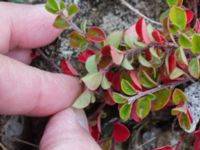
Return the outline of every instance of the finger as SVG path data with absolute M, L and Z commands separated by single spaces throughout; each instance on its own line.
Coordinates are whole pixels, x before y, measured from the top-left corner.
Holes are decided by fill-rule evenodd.
M 28 49 L 40 47 L 44 45 L 46 45 L 51 42 L 60 34 L 61 30 L 56 29 L 52 25 L 56 15 L 52 15 L 49 13 L 44 9 L 44 5 L 27 5 L 8 3 L 0 2 L 0 26 L 1 30 L 0 39 L 0 52 L 4 53 L 8 52 L 8 50 L 16 48 L 23 49 Z
M 5 55 L 8 56 L 17 60 L 21 62 L 26 64 L 30 64 L 32 60 L 31 56 L 32 50 L 28 49 L 30 50 L 23 49 L 19 50 L 16 50 L 10 51 Z
M 81 150 L 79 149 L 86 150 L 101 150 L 100 148 L 92 138 L 87 130 L 86 118 L 87 117 L 83 116 L 83 112 L 78 111 L 74 112 L 72 109 L 68 109 L 55 115 L 56 116 L 52 117 L 47 126 L 42 139 L 41 141 L 40 148 L 42 150 L 71 150 L 69 149 L 76 150 Z
M 24 114 L 42 116 L 49 115 L 61 110 L 71 105 L 77 96 L 81 92 L 81 88 L 79 80 L 73 77 L 65 75 L 49 73 L 26 65 L 8 57 L 0 54 L 0 65 L 1 63 L 0 72 L 0 114 Z

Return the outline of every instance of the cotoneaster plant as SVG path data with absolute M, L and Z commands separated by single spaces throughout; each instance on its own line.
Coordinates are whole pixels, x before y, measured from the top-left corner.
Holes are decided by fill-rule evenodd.
M 65 58 L 61 61 L 60 66 L 63 73 L 79 77 L 84 85 L 84 90 L 72 106 L 81 110 L 98 101 L 102 104 L 96 114 L 94 114 L 94 121 L 90 123 L 91 133 L 97 142 L 100 141 L 101 127 L 101 117 L 106 114 L 101 111 L 106 104 L 114 107 L 117 105 L 120 119 L 113 121 L 113 130 L 108 141 L 107 139 L 102 145 L 104 149 L 111 147 L 113 140 L 116 142 L 124 142 L 130 137 L 130 131 L 124 124 L 125 121 L 132 120 L 139 122 L 143 121 L 151 112 L 158 111 L 167 107 L 171 107 L 171 114 L 177 117 L 181 128 L 186 131 L 190 130 L 193 120 L 187 107 L 187 99 L 183 91 L 176 87 L 182 84 L 199 80 L 200 74 L 200 66 L 199 62 L 200 54 L 200 21 L 192 10 L 183 6 L 183 0 L 167 0 L 170 9 L 163 13 L 161 17 L 162 30 L 156 29 L 151 26 L 146 24 L 144 18 L 140 18 L 136 23 L 124 31 L 116 31 L 108 35 L 100 27 L 94 26 L 88 27 L 85 20 L 78 26 L 73 23 L 73 18 L 80 10 L 76 4 L 70 4 L 66 6 L 64 2 L 53 0 L 48 0 L 45 6 L 50 13 L 57 15 L 53 26 L 60 29 L 72 29 L 69 41 L 70 46 L 80 50 L 77 58 L 80 63 L 84 64 L 87 73 L 82 77 Z M 196 131 L 195 136 L 197 137 L 194 146 L 198 150 L 200 140 L 199 131 Z M 163 150 L 171 150 L 177 147 L 166 146 L 156 149 Z M 96 99 L 96 95 L 100 95 L 101 99 Z

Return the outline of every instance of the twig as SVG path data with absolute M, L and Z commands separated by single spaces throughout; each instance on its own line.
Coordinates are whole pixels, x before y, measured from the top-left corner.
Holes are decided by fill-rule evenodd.
M 0 148 L 3 150 L 8 150 L 1 142 L 0 144 Z
M 148 140 L 142 144 L 136 147 L 138 148 L 135 149 L 142 149 L 142 147 L 157 139 L 159 137 L 154 137 Z
M 43 58 L 48 62 L 51 67 L 59 72 L 61 72 L 61 69 L 56 65 L 54 61 L 53 61 L 49 58 L 45 55 L 47 54 L 43 54 L 45 53 L 40 49 L 37 49 L 37 53 L 43 57 L 41 58 Z
M 13 137 L 14 141 L 24 144 L 25 144 L 38 149 L 40 147 L 37 145 L 29 142 L 15 137 L 14 139 Z
M 129 103 L 133 103 L 138 99 L 151 93 L 154 93 L 163 89 L 168 88 L 173 88 L 177 86 L 185 83 L 190 81 L 190 79 L 186 79 L 181 81 L 176 81 L 172 83 L 164 85 L 159 85 L 158 87 L 145 91 L 138 94 L 129 98 L 128 101 Z
M 124 0 L 120 0 L 123 5 L 124 5 L 134 12 L 140 16 L 144 18 L 148 21 L 159 26 L 161 26 L 163 25 L 159 22 L 155 21 L 150 18 L 149 18 L 143 14 L 138 10 L 136 9 L 132 6 L 126 1 Z

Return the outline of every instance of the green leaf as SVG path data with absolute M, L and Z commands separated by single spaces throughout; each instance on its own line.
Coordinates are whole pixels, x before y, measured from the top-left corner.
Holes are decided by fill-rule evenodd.
M 181 107 L 175 107 L 177 108 L 173 108 L 171 111 L 171 115 L 174 116 L 176 116 L 180 113 L 186 113 L 186 112 L 185 108 Z
M 191 126 L 190 120 L 188 114 L 184 113 L 181 113 L 179 121 L 179 123 L 182 129 L 187 130 L 188 130 L 192 127 Z
M 172 23 L 175 25 L 181 30 L 185 29 L 187 20 L 186 13 L 184 9 L 180 7 L 173 6 L 170 10 L 169 16 Z
M 138 60 L 141 65 L 147 67 L 152 67 L 151 63 L 144 58 L 140 53 L 138 56 Z
M 65 9 L 65 2 L 61 1 L 60 2 L 60 9 L 63 10 Z
M 195 54 L 200 52 L 200 43 L 199 45 L 200 41 L 200 34 L 193 34 L 192 39 L 192 52 Z
M 189 65 L 188 64 L 188 62 L 184 51 L 183 48 L 182 49 L 181 47 L 177 49 L 175 53 L 176 55 L 176 59 L 179 64 Z
M 190 62 L 188 68 L 189 73 L 194 77 L 194 78 L 199 79 L 200 73 L 200 66 L 198 58 L 193 58 Z
M 182 102 L 186 102 L 187 100 L 186 96 L 182 90 L 177 88 L 173 91 L 172 97 L 173 103 L 176 105 L 178 105 Z
M 86 31 L 87 25 L 87 20 L 83 20 L 80 25 L 80 29 L 83 31 Z
M 192 43 L 189 38 L 188 36 L 187 38 L 187 35 L 182 33 L 179 37 L 178 41 L 179 45 L 183 47 L 184 48 L 191 48 L 192 47 Z
M 69 16 L 73 16 L 79 12 L 80 10 L 78 6 L 75 4 L 73 3 L 69 5 L 68 8 L 68 14 Z
M 152 34 L 155 29 L 151 24 L 148 24 L 147 28 L 148 36 L 151 42 L 155 42 L 155 40 Z
M 176 66 L 170 75 L 170 79 L 172 80 L 176 79 L 185 74 L 182 70 L 177 67 Z
M 112 33 L 107 37 L 107 38 L 106 42 L 116 48 L 118 48 L 123 37 L 123 32 L 121 31 L 116 31 Z
M 136 94 L 136 92 L 132 85 L 129 83 L 130 82 L 124 79 L 122 79 L 121 84 L 121 88 L 124 93 L 131 96 Z
M 47 0 L 47 3 L 45 5 L 46 10 L 53 14 L 56 14 L 59 10 L 59 6 L 56 0 Z
M 113 93 L 113 99 L 116 103 L 121 104 L 123 104 L 127 102 L 128 100 L 127 101 L 128 98 L 118 93 L 114 92 Z
M 144 70 L 140 70 L 139 73 L 139 78 L 141 85 L 145 87 L 146 88 L 152 88 L 156 86 L 157 86 L 157 84 Z
M 165 107 L 168 103 L 170 99 L 171 93 L 170 89 L 168 88 L 164 89 L 163 89 L 159 91 L 154 93 L 154 94 L 156 97 L 156 99 L 152 102 L 152 106 L 151 110 L 153 111 L 157 111 L 160 110 Z
M 122 120 L 127 121 L 129 118 L 131 113 L 132 105 L 130 104 L 124 104 L 120 109 L 119 111 L 120 117 Z
M 86 107 L 90 104 L 93 93 L 87 90 L 85 90 L 77 99 L 73 105 L 74 108 L 82 109 Z
M 154 48 L 150 48 L 150 52 L 151 56 L 152 57 L 150 62 L 151 66 L 154 66 L 152 67 L 157 68 L 161 66 L 162 64 L 161 58 L 159 57 L 155 49 Z
M 93 56 L 90 56 L 87 60 L 85 64 L 86 69 L 88 72 L 89 73 L 94 73 L 98 72 L 96 59 L 96 55 L 91 55 Z
M 67 29 L 71 26 L 60 16 L 57 16 L 54 22 L 53 26 L 60 29 Z
M 84 36 L 76 32 L 72 32 L 70 35 L 70 41 L 69 42 L 71 47 L 74 48 L 81 48 L 88 44 L 88 43 Z
M 125 57 L 122 62 L 121 65 L 122 66 L 126 69 L 129 70 L 133 70 L 134 69 L 129 60 L 127 60 L 129 59 Z
M 169 6 L 170 7 L 179 5 L 177 6 L 181 6 L 183 2 L 183 0 L 167 0 L 167 2 Z
M 97 89 L 100 85 L 102 81 L 103 77 L 103 75 L 101 73 L 97 72 L 98 73 L 89 74 L 82 78 L 82 80 L 87 87 L 89 89 L 93 91 Z
M 151 94 L 146 95 L 145 97 L 151 101 L 154 101 L 156 99 L 156 95 L 149 93 Z
M 149 114 L 151 107 L 151 102 L 148 98 L 144 97 L 140 98 L 137 102 L 136 107 L 136 112 L 139 118 L 143 119 Z
M 109 89 L 111 86 L 112 85 L 111 82 L 110 83 L 104 74 L 101 84 L 101 87 L 105 90 Z

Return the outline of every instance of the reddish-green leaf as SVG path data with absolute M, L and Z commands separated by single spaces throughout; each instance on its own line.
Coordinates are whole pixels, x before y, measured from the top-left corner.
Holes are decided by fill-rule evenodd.
M 199 45 L 200 41 L 200 34 L 193 34 L 192 39 L 192 52 L 195 54 L 200 52 L 200 43 Z
M 118 93 L 114 92 L 113 93 L 113 99 L 116 103 L 121 104 L 122 104 L 126 103 L 128 98 Z
M 171 115 L 176 116 L 181 113 L 186 113 L 186 109 L 182 107 L 175 107 L 177 108 L 173 108 L 171 111 Z
M 78 6 L 74 3 L 73 3 L 69 5 L 68 8 L 68 16 L 73 16 L 79 12 L 80 10 Z
M 170 21 L 181 30 L 185 29 L 187 21 L 186 14 L 185 10 L 183 8 L 175 6 L 174 6 L 170 9 L 169 18 L 170 16 Z
M 63 58 L 60 63 L 60 67 L 63 73 L 68 75 L 77 76 L 78 74 L 76 70 L 74 68 L 67 60 Z
M 168 74 L 173 73 L 171 72 L 175 69 L 176 65 L 176 57 L 175 53 L 170 54 L 168 57 L 168 54 L 165 60 L 166 69 Z
M 124 58 L 124 53 L 120 51 L 113 47 L 111 47 L 111 51 L 110 51 L 112 58 L 113 61 L 116 65 L 120 65 L 122 62 Z
M 136 110 L 137 102 L 134 102 L 132 105 L 131 118 L 135 120 L 133 121 L 140 122 L 142 121 L 142 119 L 138 117 L 140 116 L 138 116 Z
M 112 135 L 112 138 L 115 139 L 116 142 L 122 142 L 126 141 L 129 137 L 130 136 L 130 132 L 128 128 L 126 126 L 119 122 L 115 122 L 117 123 L 114 123 L 114 127 Z
M 74 103 L 73 106 L 75 108 L 82 109 L 88 106 L 90 103 L 93 96 L 93 93 L 87 90 L 85 90 L 77 99 Z
M 121 88 L 124 93 L 131 96 L 136 94 L 136 92 L 132 85 L 130 84 L 132 83 L 128 83 L 130 82 L 124 79 L 122 79 L 121 84 Z
M 137 75 L 136 71 L 131 71 L 130 74 L 130 76 L 133 82 L 132 81 L 132 85 L 134 88 L 135 89 L 138 91 L 141 91 L 142 89 L 142 87 L 139 81 L 139 79 Z
M 151 109 L 151 102 L 148 98 L 144 97 L 140 98 L 137 102 L 136 108 L 136 112 L 139 118 L 144 119 L 149 113 Z
M 182 6 L 183 0 L 167 0 L 167 2 L 170 7 L 177 6 Z
M 104 76 L 100 73 L 99 72 L 95 73 L 89 74 L 82 78 L 82 80 L 87 87 L 89 89 L 93 91 L 97 89 L 100 85 L 102 81 L 103 77 Z
M 127 121 L 129 118 L 131 114 L 132 105 L 130 104 L 123 104 L 119 111 L 120 117 L 122 120 Z
M 112 33 L 107 37 L 106 42 L 115 48 L 119 48 L 119 46 L 123 37 L 123 32 L 121 31 L 116 31 Z
M 188 114 L 184 113 L 181 113 L 178 117 L 180 127 L 184 129 L 185 130 L 189 130 L 191 126 L 190 118 L 189 118 Z
M 72 32 L 70 35 L 70 46 L 73 48 L 81 48 L 87 45 L 88 43 L 83 35 L 82 35 L 77 32 Z
M 95 26 L 88 28 L 86 35 L 87 40 L 91 41 L 92 42 L 102 42 L 106 40 L 106 35 L 104 31 L 100 28 Z
M 189 38 L 189 36 L 188 38 L 186 34 L 182 34 L 179 36 L 178 43 L 184 48 L 191 48 L 192 47 L 192 43 Z
M 189 63 L 188 70 L 191 75 L 195 78 L 198 79 L 200 75 L 200 67 L 199 60 L 197 58 L 193 58 Z
M 160 110 L 165 107 L 168 103 L 170 99 L 171 93 L 170 89 L 168 88 L 164 89 L 163 89 L 153 94 L 157 97 L 156 98 L 153 102 L 152 100 L 152 106 L 151 110 L 153 111 L 157 111 Z
M 124 41 L 126 45 L 129 45 L 127 46 L 131 48 L 135 47 L 134 43 L 136 43 L 134 42 L 138 40 L 138 36 L 136 32 L 135 25 L 132 26 L 125 31 L 124 36 Z
M 144 18 L 142 18 L 138 20 L 136 24 L 136 31 L 141 41 L 142 41 L 146 44 L 149 44 L 150 42 L 150 40 L 148 36 L 147 28 Z
M 61 29 L 67 29 L 71 26 L 60 16 L 57 16 L 53 24 L 54 27 Z
M 180 103 L 188 101 L 187 100 L 186 95 L 184 93 L 181 89 L 176 88 L 173 92 L 172 97 L 173 102 L 175 105 L 179 105 Z

